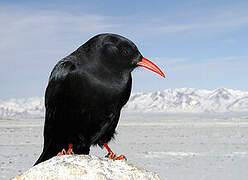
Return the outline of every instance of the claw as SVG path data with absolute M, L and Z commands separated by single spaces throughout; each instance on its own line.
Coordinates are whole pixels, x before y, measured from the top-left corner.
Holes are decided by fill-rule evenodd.
M 104 157 L 115 160 L 116 159 L 116 155 L 112 152 L 110 152 Z
M 60 155 L 65 155 L 66 154 L 66 150 L 64 148 L 62 151 L 57 154 Z
M 116 160 L 123 160 L 127 161 L 127 158 L 123 155 L 119 155 L 121 156 L 116 157 Z
M 64 148 L 62 151 L 57 154 L 59 155 L 73 155 L 74 153 L 72 149 L 72 145 L 70 142 L 69 147 L 70 148 L 66 151 Z

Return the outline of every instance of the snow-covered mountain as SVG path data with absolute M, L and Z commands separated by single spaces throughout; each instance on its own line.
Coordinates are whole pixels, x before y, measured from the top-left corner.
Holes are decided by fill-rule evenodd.
M 213 112 L 217 113 L 232 112 L 248 112 L 248 92 L 223 88 L 221 88 L 214 90 L 209 90 L 189 88 L 177 88 L 175 89 L 167 89 L 163 91 L 160 91 L 148 93 L 136 93 L 132 94 L 128 103 L 124 108 L 124 112 L 148 112 L 183 113 L 209 113 Z M 44 117 L 45 108 L 44 107 L 44 98 L 34 97 L 36 98 L 18 99 L 12 99 L 5 101 L 0 101 L 0 118 L 37 118 Z
M 44 98 L 37 97 L 34 97 L 30 98 L 12 99 L 5 101 L 0 100 L 0 118 L 8 118 L 12 119 L 17 118 L 39 118 L 44 117 L 45 108 L 44 105 Z
M 214 90 L 209 90 L 189 88 L 179 88 L 175 89 L 167 89 L 163 91 L 159 91 L 150 93 L 141 93 L 133 94 L 130 99 L 128 104 L 126 105 L 125 110 L 129 112 L 160 112 L 183 113 L 199 113 L 214 112 L 218 113 L 229 112 L 241 112 L 248 111 L 248 92 L 223 88 L 221 88 Z

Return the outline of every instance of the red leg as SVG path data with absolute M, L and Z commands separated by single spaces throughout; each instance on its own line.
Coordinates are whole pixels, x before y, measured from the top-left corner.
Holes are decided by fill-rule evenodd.
M 108 143 L 104 143 L 105 148 L 106 148 L 109 153 L 114 153 L 112 151 L 107 144 Z
M 108 143 L 104 143 L 105 148 L 107 149 L 108 153 L 105 157 L 109 158 L 110 159 L 116 160 L 120 160 L 124 159 L 127 160 L 125 156 L 123 155 L 121 155 L 117 157 L 112 151 L 107 144 Z

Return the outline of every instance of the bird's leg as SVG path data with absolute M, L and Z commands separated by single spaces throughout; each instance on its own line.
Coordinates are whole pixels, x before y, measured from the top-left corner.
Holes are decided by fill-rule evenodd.
M 72 143 L 69 143 L 69 148 L 66 153 L 66 151 L 64 148 L 60 153 L 59 151 L 58 155 L 73 155 L 74 153 L 72 149 Z
M 108 153 L 105 157 L 112 159 L 115 159 L 116 156 L 112 151 L 107 144 L 108 143 L 104 143 L 105 148 L 107 149 Z
M 105 148 L 107 149 L 108 153 L 105 157 L 110 158 L 108 159 L 119 160 L 124 160 L 122 159 L 127 160 L 125 156 L 123 155 L 121 155 L 117 157 L 116 154 L 114 154 L 107 144 L 108 143 L 104 143 Z

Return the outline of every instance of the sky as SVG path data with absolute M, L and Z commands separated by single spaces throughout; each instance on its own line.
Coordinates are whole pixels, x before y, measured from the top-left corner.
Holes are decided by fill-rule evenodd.
M 104 1 L 86 1 L 45 0 L 41 1 L 17 0 L 0 0 L 0 99 L 19 98 L 38 96 L 43 96 L 46 88 L 51 70 L 58 61 L 71 53 L 90 38 L 97 34 L 109 32 L 119 34 L 128 38 L 136 44 L 142 55 L 157 64 L 165 73 L 165 79 L 146 69 L 138 68 L 133 73 L 133 92 L 147 92 L 175 88 L 187 87 L 204 89 L 229 88 L 248 91 L 248 48 L 247 44 L 248 40 L 248 1 L 242 0 L 180 0 L 171 1 L 167 0 L 143 1 L 135 1 L 131 0 L 119 1 L 108 0 Z

